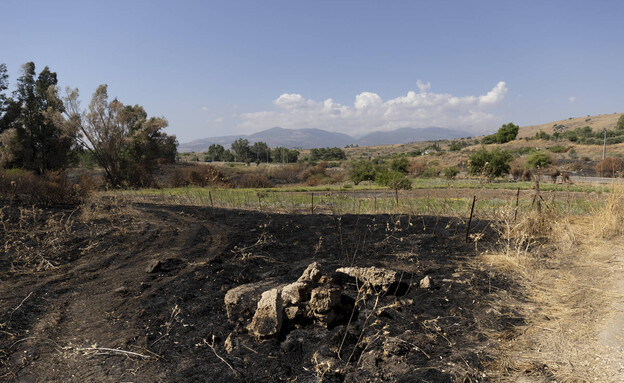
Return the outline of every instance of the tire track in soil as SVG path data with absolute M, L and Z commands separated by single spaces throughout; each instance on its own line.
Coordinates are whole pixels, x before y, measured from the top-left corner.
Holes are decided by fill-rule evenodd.
M 124 312 L 137 312 L 145 298 L 157 293 L 174 280 L 184 278 L 222 252 L 227 240 L 228 228 L 205 219 L 200 219 L 184 213 L 161 208 L 141 209 L 141 214 L 133 219 L 134 228 L 125 228 L 133 240 L 112 244 L 107 251 L 89 254 L 72 263 L 63 266 L 49 277 L 39 278 L 24 287 L 22 291 L 31 290 L 49 310 L 36 319 L 28 337 L 13 348 L 28 348 L 26 356 L 16 351 L 12 356 L 13 364 L 20 366 L 17 381 L 103 381 L 102 377 L 110 377 L 110 381 L 121 379 L 133 380 L 133 371 L 146 365 L 140 358 L 129 358 L 123 354 L 107 356 L 90 356 L 76 348 L 105 347 L 137 352 L 147 355 L 151 354 L 132 347 L 136 340 L 145 336 L 145 330 L 133 326 L 137 319 L 125 317 Z M 148 276 L 145 269 L 151 259 L 169 260 L 173 269 L 147 283 L 139 281 Z M 46 368 L 51 364 L 65 367 L 57 370 Z M 109 358 L 118 359 L 118 363 L 108 364 Z M 162 307 L 166 312 L 172 308 Z

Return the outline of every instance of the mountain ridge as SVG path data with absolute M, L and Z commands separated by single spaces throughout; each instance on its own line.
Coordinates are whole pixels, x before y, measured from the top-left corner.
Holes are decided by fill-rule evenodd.
M 219 144 L 227 148 L 231 143 L 239 138 L 247 139 L 251 145 L 255 142 L 264 142 L 271 147 L 280 147 L 306 149 L 324 147 L 343 147 L 347 145 L 369 146 L 374 145 L 387 145 L 411 142 L 469 137 L 475 134 L 465 131 L 437 127 L 419 128 L 401 128 L 391 131 L 375 131 L 358 138 L 346 134 L 327 131 L 322 129 L 289 129 L 278 127 L 275 127 L 247 135 L 232 135 L 209 137 L 179 144 L 178 152 L 205 152 L 211 144 Z

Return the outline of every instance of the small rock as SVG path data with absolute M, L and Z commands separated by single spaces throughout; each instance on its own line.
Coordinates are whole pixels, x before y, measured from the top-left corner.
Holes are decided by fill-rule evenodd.
M 125 294 L 130 290 L 125 286 L 121 286 L 114 290 L 115 293 L 120 294 Z
M 162 267 L 162 262 L 159 260 L 151 260 L 145 270 L 148 273 L 154 273 L 160 271 Z
M 232 323 L 239 322 L 248 323 L 251 319 L 257 307 L 257 304 L 260 299 L 263 292 L 276 286 L 276 282 L 271 280 L 264 281 L 246 284 L 230 289 L 225 295 L 224 302 L 228 319 Z
M 297 304 L 304 301 L 308 300 L 309 293 L 307 284 L 302 282 L 295 282 L 290 284 L 283 287 L 282 292 L 282 299 L 285 304 Z
M 434 282 L 432 278 L 428 276 L 425 276 L 425 277 L 421 279 L 419 283 L 419 287 L 425 289 L 433 289 L 435 285 L 434 286 Z
M 260 300 L 257 305 L 257 309 L 251 323 L 248 327 L 249 332 L 258 338 L 263 339 L 269 338 L 277 335 L 281 329 L 282 323 L 282 314 L 283 308 L 280 288 L 274 288 L 264 292 Z
M 379 286 L 386 287 L 399 282 L 400 274 L 396 271 L 383 268 L 379 268 L 372 266 L 374 267 L 346 267 L 337 269 L 336 271 L 353 277 L 366 284 L 369 284 L 373 286 Z
M 309 305 L 310 309 L 317 313 L 323 313 L 329 311 L 340 303 L 341 296 L 341 292 L 340 288 L 327 286 L 320 286 L 312 290 Z
M 284 313 L 287 319 L 291 321 L 294 321 L 301 312 L 302 311 L 299 307 L 295 306 L 291 306 L 284 309 Z
M 316 262 L 313 262 L 307 267 L 299 278 L 297 282 L 310 283 L 316 283 L 321 278 L 322 274 L 322 268 L 320 264 Z

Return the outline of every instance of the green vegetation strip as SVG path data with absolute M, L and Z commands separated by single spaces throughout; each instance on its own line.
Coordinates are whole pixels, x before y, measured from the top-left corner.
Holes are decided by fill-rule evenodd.
M 310 192 L 284 191 L 280 189 L 232 189 L 185 187 L 169 189 L 145 189 L 137 191 L 118 191 L 122 195 L 129 195 L 139 201 L 195 205 L 289 213 L 293 212 L 310 213 L 358 214 L 395 213 L 424 214 L 451 216 L 465 216 L 469 211 L 472 198 L 411 197 L 403 192 L 398 192 L 398 208 L 397 204 L 397 196 L 385 190 L 381 194 L 374 191 L 359 190 L 353 193 L 321 192 L 316 191 Z M 541 200 L 541 208 L 574 215 L 591 213 L 604 202 L 588 200 L 582 197 L 568 200 Z M 480 199 L 478 190 L 474 190 L 477 197 L 476 214 L 487 217 L 495 217 L 502 208 L 515 209 L 515 199 L 492 198 L 492 197 Z M 536 203 L 531 200 L 519 199 L 518 211 L 525 211 L 536 208 Z

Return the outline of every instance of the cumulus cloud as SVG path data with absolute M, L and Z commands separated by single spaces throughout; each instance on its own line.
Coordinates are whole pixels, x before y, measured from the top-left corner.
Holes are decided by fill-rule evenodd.
M 572 96 L 570 98 L 569 96 L 569 101 L 570 103 L 574 103 L 576 101 L 576 97 Z
M 488 111 L 500 103 L 506 97 L 508 90 L 505 82 L 500 82 L 484 95 L 472 96 L 457 96 L 446 94 L 429 92 L 431 85 L 418 80 L 417 85 L 419 91 L 409 91 L 406 95 L 384 101 L 378 94 L 371 92 L 363 92 L 355 96 L 354 105 L 343 105 L 335 102 L 330 98 L 323 101 L 310 100 L 297 93 L 285 93 L 274 100 L 275 110 L 241 114 L 241 123 L 238 129 L 250 132 L 277 126 L 294 129 L 303 128 L 316 128 L 356 135 L 362 135 L 375 130 L 392 130 L 403 127 L 427 127 L 432 126 L 483 131 L 499 122 L 498 118 Z

